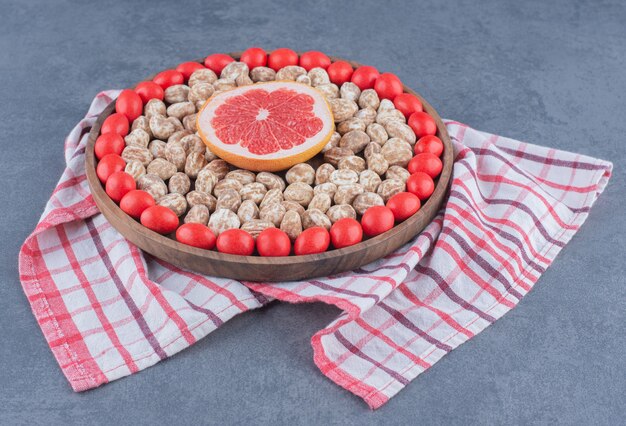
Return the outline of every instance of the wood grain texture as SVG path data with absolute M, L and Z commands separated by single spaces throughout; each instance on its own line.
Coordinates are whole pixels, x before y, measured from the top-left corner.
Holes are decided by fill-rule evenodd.
M 436 120 L 438 131 L 437 135 L 444 142 L 444 151 L 442 155 L 443 169 L 436 183 L 435 191 L 417 213 L 387 232 L 353 246 L 311 255 L 271 258 L 256 256 L 239 256 L 204 250 L 182 244 L 166 236 L 161 235 L 146 228 L 126 214 L 109 198 L 96 175 L 94 145 L 103 122 L 114 110 L 114 102 L 107 106 L 91 129 L 86 148 L 86 174 L 93 197 L 98 207 L 110 223 L 128 240 L 150 254 L 180 267 L 209 275 L 248 281 L 266 281 L 270 282 L 299 280 L 331 275 L 357 268 L 389 254 L 416 237 L 433 219 L 444 202 L 451 178 L 453 162 L 453 148 L 445 126 L 435 109 L 417 93 L 405 86 L 405 91 L 419 97 L 425 110 Z M 347 60 L 354 67 L 359 67 L 359 63 Z M 241 56 L 239 52 L 230 55 L 237 59 Z M 333 61 L 346 59 L 331 57 Z

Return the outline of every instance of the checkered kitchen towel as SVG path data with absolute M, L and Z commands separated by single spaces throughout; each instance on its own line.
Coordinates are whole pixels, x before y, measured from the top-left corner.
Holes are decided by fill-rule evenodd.
M 118 91 L 97 94 L 86 117 L 72 131 L 64 144 L 67 166 L 34 232 L 24 243 L 19 256 L 20 279 L 33 311 L 63 372 L 76 392 L 89 389 L 141 370 L 189 346 L 236 315 L 276 299 L 294 303 L 320 301 L 338 306 L 343 311 L 333 322 L 312 337 L 314 361 L 325 376 L 364 399 L 371 408 L 380 407 L 417 376 L 449 352 L 478 333 L 516 306 L 586 219 L 589 210 L 607 183 L 613 166 L 606 161 L 529 144 L 477 131 L 457 122 L 446 122 L 454 144 L 456 157 L 449 201 L 437 217 L 416 239 L 393 254 L 356 271 L 309 281 L 282 283 L 250 283 L 205 276 L 180 269 L 145 254 L 118 234 L 98 211 L 88 189 L 84 169 L 85 132 Z

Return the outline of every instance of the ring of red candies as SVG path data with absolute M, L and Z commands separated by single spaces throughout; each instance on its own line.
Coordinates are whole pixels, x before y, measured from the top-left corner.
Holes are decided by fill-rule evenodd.
M 135 89 L 123 89 L 116 101 L 116 112 L 105 119 L 94 148 L 98 162 L 96 173 L 110 198 L 117 203 L 123 211 L 151 230 L 165 235 L 174 233 L 177 241 L 195 247 L 208 250 L 216 248 L 219 252 L 247 256 L 257 253 L 261 256 L 279 256 L 315 254 L 327 251 L 331 246 L 338 249 L 358 244 L 365 237 L 373 237 L 392 229 L 395 223 L 402 222 L 417 212 L 423 202 L 431 196 L 435 187 L 434 181 L 440 174 L 443 166 L 440 158 L 444 148 L 442 141 L 436 136 L 437 128 L 435 120 L 423 110 L 422 103 L 415 95 L 404 93 L 401 80 L 392 73 L 380 73 L 373 66 L 361 66 L 355 69 L 346 61 L 331 62 L 328 56 L 318 51 L 306 52 L 300 56 L 292 49 L 280 48 L 268 54 L 262 48 L 252 47 L 242 53 L 240 61 L 246 63 L 250 69 L 261 66 L 268 66 L 276 71 L 288 65 L 299 65 L 308 71 L 319 66 L 326 70 L 332 83 L 340 86 L 349 80 L 362 90 L 374 89 L 381 99 L 389 99 L 406 117 L 409 125 L 419 139 L 414 147 L 414 156 L 407 167 L 411 174 L 406 183 L 407 191 L 392 196 L 384 206 L 374 206 L 365 211 L 360 222 L 351 218 L 344 218 L 334 223 L 328 232 L 324 227 L 312 227 L 303 231 L 292 244 L 286 233 L 278 228 L 267 228 L 254 239 L 246 230 L 232 229 L 222 232 L 218 237 L 205 225 L 198 223 L 180 224 L 178 216 L 170 209 L 157 205 L 153 197 L 145 191 L 137 190 L 135 180 L 124 171 L 125 163 L 121 156 L 125 146 L 124 137 L 128 134 L 131 123 L 142 114 L 144 104 L 155 98 L 163 100 L 164 90 L 170 86 L 185 83 L 196 69 L 208 68 L 219 75 L 225 66 L 234 61 L 231 56 L 224 54 L 213 54 L 206 57 L 203 64 L 191 61 L 179 64 L 175 69 L 162 71 L 151 80 L 139 83 Z

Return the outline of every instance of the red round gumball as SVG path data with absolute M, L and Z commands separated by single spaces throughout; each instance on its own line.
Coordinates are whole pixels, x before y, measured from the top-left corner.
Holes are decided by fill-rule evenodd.
M 117 154 L 112 153 L 104 156 L 100 159 L 96 168 L 96 173 L 100 181 L 105 184 L 109 177 L 114 173 L 125 170 L 126 162 Z
M 204 63 L 205 67 L 210 69 L 216 73 L 219 76 L 222 70 L 230 63 L 234 61 L 232 57 L 226 54 L 220 53 L 216 53 L 218 54 L 213 54 L 206 57 Z
M 356 220 L 352 218 L 343 218 L 334 223 L 331 227 L 330 231 L 330 235 L 333 246 L 338 249 L 354 245 L 362 241 L 363 231 L 360 223 Z
M 176 70 L 166 70 L 159 73 L 151 80 L 157 84 L 164 90 L 171 86 L 176 85 L 183 84 L 185 79 L 182 73 Z
M 187 61 L 189 62 L 184 62 L 180 64 L 176 67 L 176 71 L 180 72 L 183 76 L 185 80 L 188 80 L 189 78 L 196 70 L 205 68 L 203 65 L 197 62 L 193 61 Z
M 180 226 L 176 231 L 176 240 L 184 244 L 203 249 L 210 250 L 214 248 L 216 243 L 216 238 L 214 234 L 207 226 L 200 223 L 187 223 Z
M 391 197 L 387 202 L 386 205 L 392 212 L 396 221 L 400 222 L 405 220 L 417 212 L 421 205 L 419 198 L 416 195 L 409 192 L 400 192 Z
M 123 196 L 120 202 L 120 209 L 130 216 L 136 219 L 139 219 L 144 210 L 157 204 L 156 203 L 152 195 L 145 191 L 136 189 L 128 192 Z
M 99 136 L 96 140 L 94 147 L 94 151 L 96 158 L 101 159 L 105 156 L 109 154 L 114 154 L 121 155 L 125 147 L 125 142 L 122 136 L 116 133 L 107 133 Z
M 318 67 L 326 69 L 330 66 L 331 62 L 330 58 L 325 54 L 321 52 L 317 51 L 310 51 L 302 54 L 299 61 L 299 65 L 307 71 L 307 72 L 314 68 Z
M 441 160 L 436 156 L 430 153 L 420 153 L 415 156 L 409 163 L 407 168 L 410 173 L 413 174 L 417 172 L 423 172 L 429 175 L 433 179 L 437 177 L 441 172 L 443 166 Z
M 366 210 L 361 219 L 361 225 L 365 234 L 370 237 L 381 234 L 393 228 L 395 219 L 392 210 L 385 206 L 373 206 Z
M 178 216 L 170 209 L 166 207 L 157 205 L 146 208 L 141 214 L 140 219 L 141 224 L 151 230 L 161 234 L 169 234 L 173 232 L 178 228 L 179 222 Z
M 374 88 L 375 83 L 380 74 L 376 68 L 371 66 L 363 66 L 356 68 L 353 73 L 351 79 L 352 83 L 356 84 L 362 91 L 368 89 Z
M 295 255 L 302 255 L 320 253 L 325 252 L 328 248 L 330 244 L 330 233 L 323 227 L 312 227 L 303 231 L 296 239 L 294 246 L 294 251 Z
M 117 112 L 108 116 L 104 121 L 102 125 L 100 130 L 101 134 L 115 133 L 123 137 L 127 135 L 129 131 L 129 122 L 126 116 L 121 113 Z
M 408 179 L 406 183 L 407 191 L 415 195 L 422 201 L 426 199 L 431 196 L 434 191 L 435 187 L 434 181 L 430 176 L 422 172 L 418 172 L 411 175 Z
M 260 256 L 268 257 L 289 256 L 291 249 L 291 242 L 288 235 L 283 231 L 277 228 L 267 228 L 258 235 L 256 239 L 256 247 Z
M 298 65 L 298 56 L 296 52 L 290 49 L 286 48 L 279 48 L 270 53 L 268 60 L 268 66 L 276 71 L 277 71 L 286 66 L 293 65 Z
M 122 171 L 118 171 L 110 175 L 107 180 L 105 186 L 105 190 L 107 194 L 111 199 L 117 203 L 119 203 L 123 197 L 127 193 L 132 190 L 136 189 L 136 183 L 131 175 Z
M 258 47 L 252 47 L 244 51 L 240 57 L 240 61 L 246 63 L 249 69 L 251 70 L 257 67 L 266 66 L 267 62 L 267 53 L 262 49 Z
M 156 99 L 163 100 L 164 96 L 164 91 L 162 87 L 156 83 L 152 81 L 145 81 L 140 83 L 136 86 L 135 91 L 140 97 L 144 105 L 145 104 L 152 99 Z
M 376 80 L 374 85 L 374 89 L 378 95 L 382 99 L 388 99 L 393 101 L 397 96 L 403 93 L 403 87 L 402 83 L 399 78 L 395 75 L 391 73 L 382 73 Z
M 352 67 L 348 62 L 342 61 L 336 61 L 327 68 L 327 72 L 329 76 L 330 81 L 340 87 L 343 83 L 350 81 L 354 71 Z
M 248 256 L 253 254 L 255 246 L 254 238 L 246 231 L 239 229 L 228 229 L 220 234 L 217 238 L 216 245 L 219 252 L 237 255 Z
M 413 130 L 417 137 L 420 138 L 427 135 L 435 135 L 437 131 L 436 121 L 428 114 L 422 111 L 419 111 L 412 114 L 411 115 L 408 120 L 408 124 Z
M 405 117 L 408 118 L 415 112 L 419 112 L 423 111 L 423 107 L 421 102 L 415 95 L 408 93 L 401 93 L 394 98 L 393 101 L 395 108 L 402 112 Z
M 130 123 L 131 123 L 138 117 L 142 114 L 143 110 L 143 103 L 141 99 L 138 94 L 134 91 L 130 89 L 124 89 L 120 94 L 116 100 L 115 106 L 116 112 L 124 114 Z
M 438 157 L 440 157 L 443 151 L 444 147 L 443 143 L 439 137 L 432 135 L 428 135 L 420 138 L 417 142 L 414 149 L 414 154 L 430 153 Z

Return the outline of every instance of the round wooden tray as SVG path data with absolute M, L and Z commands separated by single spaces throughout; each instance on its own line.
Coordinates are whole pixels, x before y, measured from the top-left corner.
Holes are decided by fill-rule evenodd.
M 432 220 L 444 201 L 451 177 L 453 161 L 453 151 L 451 142 L 445 126 L 435 109 L 418 94 L 405 86 L 404 90 L 418 97 L 421 101 L 425 110 L 436 120 L 438 131 L 437 135 L 444 143 L 444 151 L 442 155 L 443 169 L 436 183 L 435 189 L 432 195 L 416 214 L 381 235 L 368 239 L 356 245 L 319 254 L 271 258 L 256 256 L 238 256 L 200 249 L 179 243 L 173 239 L 159 234 L 148 229 L 123 212 L 108 196 L 96 175 L 94 145 L 103 122 L 114 110 L 114 102 L 107 106 L 98 118 L 90 132 L 86 148 L 86 174 L 93 197 L 100 210 L 112 225 L 128 240 L 152 255 L 180 267 L 209 275 L 248 281 L 291 281 L 331 275 L 357 268 L 389 254 L 408 242 L 424 229 Z M 229 54 L 237 60 L 241 56 L 239 52 Z M 347 61 L 355 68 L 362 65 L 353 61 Z M 331 57 L 332 62 L 345 59 Z

